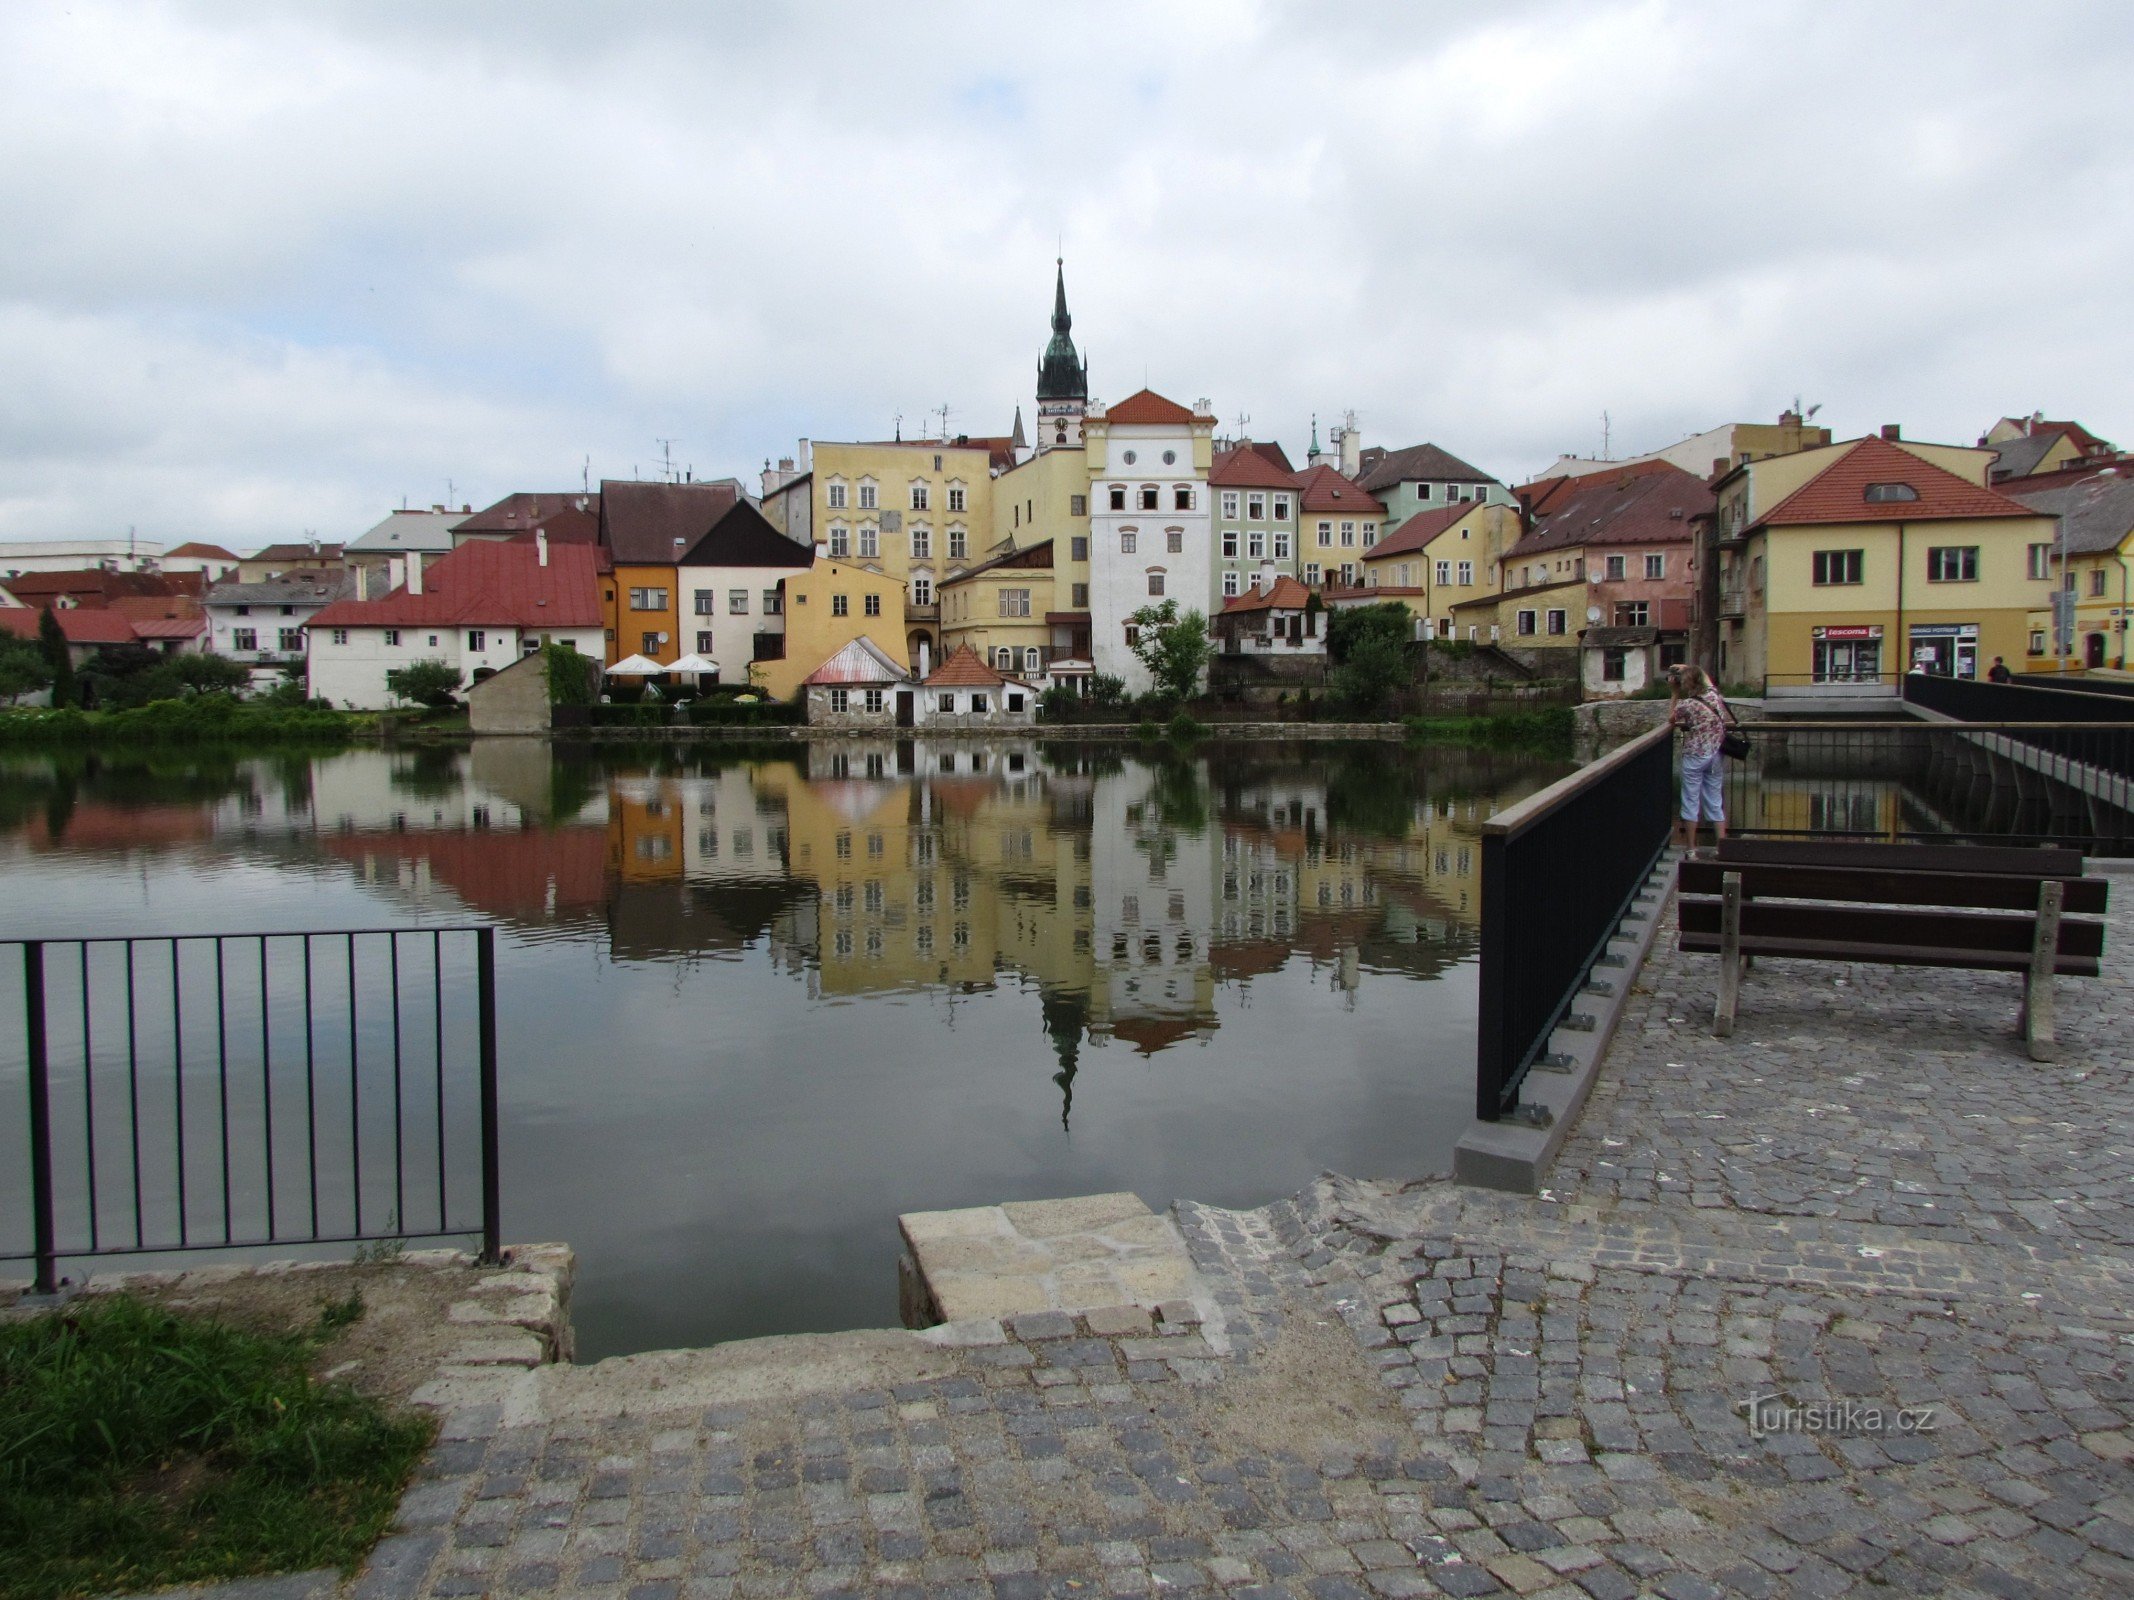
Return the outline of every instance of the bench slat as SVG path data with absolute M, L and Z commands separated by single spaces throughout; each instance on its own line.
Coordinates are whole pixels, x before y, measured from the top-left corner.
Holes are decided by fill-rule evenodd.
M 1971 874 L 2002 873 L 2040 877 L 2075 878 L 2082 876 L 2084 861 L 2080 851 L 2057 847 L 2012 847 L 1729 838 L 1718 843 L 1718 859 L 1724 862 L 1896 869 L 1902 871 L 1942 871 Z
M 1692 859 L 1681 863 L 1679 885 L 1684 894 L 1719 895 L 1727 871 L 1740 872 L 1745 896 L 1756 899 L 1780 898 L 1899 905 L 1922 905 L 2036 911 L 2039 884 L 2050 875 L 1969 874 L 1950 872 L 1902 872 L 1891 869 L 1738 863 Z M 2109 882 L 2099 877 L 2066 880 L 2064 909 L 2071 914 L 2101 914 L 2107 909 Z
M 2036 937 L 2036 915 L 1992 913 L 1958 914 L 1945 911 L 1868 906 L 1823 906 L 1793 902 L 1745 900 L 1740 910 L 1743 938 L 1754 936 L 1822 942 L 1838 953 L 1855 946 L 1880 948 L 1911 947 L 2019 954 L 2027 958 Z M 2057 948 L 2061 956 L 2101 957 L 2104 945 L 2103 923 L 2068 918 L 2061 923 Z M 1686 895 L 1679 898 L 1681 929 L 1716 935 L 1720 928 L 1721 902 L 1712 898 Z
M 2029 951 L 2018 953 L 1896 945 L 1870 948 L 1860 945 L 1839 949 L 1824 941 L 1743 935 L 1740 945 L 1742 955 L 1776 959 L 1799 958 L 1884 965 L 2023 972 L 2030 966 Z M 2094 958 L 2062 953 L 2054 961 L 2054 972 L 2059 976 L 2092 977 L 2100 975 L 2101 963 Z M 1721 949 L 1718 933 L 1683 931 L 1679 947 L 1687 953 L 1716 953 Z

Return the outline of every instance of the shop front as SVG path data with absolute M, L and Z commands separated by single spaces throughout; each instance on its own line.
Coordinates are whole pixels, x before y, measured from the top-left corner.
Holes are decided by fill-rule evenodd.
M 1909 669 L 1933 675 L 1973 678 L 1978 677 L 1978 651 L 1979 629 L 1976 623 L 1912 624 L 1909 630 Z
M 1882 672 L 1883 627 L 1879 624 L 1843 626 L 1818 626 L 1812 629 L 1813 653 L 1813 681 L 1818 684 L 1879 682 Z

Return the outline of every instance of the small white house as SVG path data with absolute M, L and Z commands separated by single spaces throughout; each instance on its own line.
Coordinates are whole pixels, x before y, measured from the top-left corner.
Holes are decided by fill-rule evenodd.
M 426 565 L 419 556 L 399 561 L 390 570 L 397 587 L 378 600 L 341 600 L 315 614 L 308 629 L 310 692 L 345 707 L 376 710 L 400 703 L 388 685 L 387 674 L 420 661 L 440 661 L 460 672 L 463 687 L 550 643 L 565 644 L 598 660 L 605 650 L 594 546 L 583 544 L 551 546 L 541 537 L 527 544 L 475 541 Z
M 802 682 L 809 725 L 853 729 L 912 727 L 915 723 L 917 686 L 906 668 L 870 639 L 862 636 L 849 641 Z
M 318 612 L 354 592 L 348 573 L 319 571 L 254 582 L 222 582 L 207 589 L 200 600 L 207 622 L 205 649 L 250 667 L 255 684 L 263 685 L 280 676 L 285 667 L 307 660 L 307 626 Z
M 1223 654 L 1324 656 L 1326 645 L 1323 614 L 1311 605 L 1312 593 L 1300 580 L 1264 567 L 1249 590 L 1226 601 L 1215 618 L 1215 631 Z
M 986 664 L 973 647 L 965 643 L 924 679 L 921 689 L 918 721 L 930 729 L 991 729 L 1029 726 L 1035 721 L 1038 691 L 1027 683 L 1007 677 Z

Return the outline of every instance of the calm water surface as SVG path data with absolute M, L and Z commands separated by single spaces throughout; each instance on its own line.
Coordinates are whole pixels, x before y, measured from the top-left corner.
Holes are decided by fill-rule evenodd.
M 894 1324 L 897 1212 L 1109 1190 L 1254 1205 L 1294 1190 L 1323 1168 L 1407 1176 L 1444 1166 L 1471 1104 L 1480 820 L 1568 770 L 1530 757 L 1383 746 L 1237 746 L 1186 756 L 1012 742 L 824 743 L 757 760 L 709 750 L 556 752 L 532 741 L 487 741 L 473 749 L 326 756 L 0 757 L 0 936 L 350 927 L 477 920 L 498 926 L 506 1238 L 567 1240 L 578 1249 L 580 1358 L 758 1334 Z

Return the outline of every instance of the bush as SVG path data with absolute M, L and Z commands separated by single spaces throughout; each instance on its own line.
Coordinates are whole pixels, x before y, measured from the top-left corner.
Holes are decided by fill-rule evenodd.
M 340 743 L 371 724 L 370 718 L 354 713 L 240 702 L 227 695 L 209 694 L 178 700 L 157 701 L 138 707 L 101 712 L 24 710 L 0 712 L 0 743 L 45 744 L 99 741 L 157 743 L 282 741 Z
M 1171 719 L 1166 730 L 1169 738 L 1180 743 L 1195 741 L 1206 736 L 1208 728 L 1196 720 L 1186 711 L 1180 710 Z
M 634 703 L 598 704 L 587 707 L 589 724 L 593 726 L 624 727 L 665 726 L 669 720 L 669 708 L 664 702 L 643 701 Z
M 691 704 L 687 711 L 688 721 L 694 726 L 781 726 L 798 724 L 805 721 L 805 707 L 798 703 L 783 703 L 759 699 L 741 700 L 733 692 L 714 696 L 710 695 Z
M 441 659 L 425 659 L 386 672 L 387 687 L 400 698 L 436 709 L 443 709 L 452 705 L 461 684 L 461 673 Z
M 1137 724 L 1134 730 L 1134 735 L 1137 739 L 1145 741 L 1155 741 L 1163 736 L 1163 727 L 1152 719 L 1144 719 Z
M 593 680 L 597 664 L 589 657 L 567 646 L 551 643 L 543 646 L 543 661 L 551 705 L 583 706 L 593 704 L 595 699 Z

